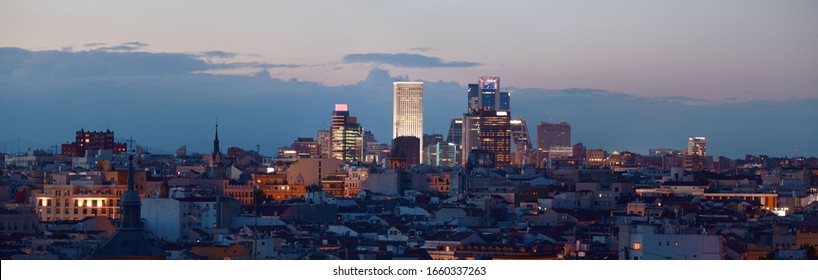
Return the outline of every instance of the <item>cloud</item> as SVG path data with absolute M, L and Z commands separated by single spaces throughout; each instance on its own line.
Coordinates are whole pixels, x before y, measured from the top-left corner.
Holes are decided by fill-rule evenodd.
M 231 52 L 227 52 L 215 50 L 214 51 L 210 51 L 202 53 L 203 56 L 213 58 L 231 58 L 235 57 L 239 54 L 237 53 Z
M 305 65 L 295 64 L 277 64 L 258 62 L 235 62 L 233 63 L 211 64 L 214 68 L 230 69 L 237 68 L 297 68 L 302 67 Z
M 134 42 L 126 42 L 121 44 L 123 45 L 127 45 L 139 47 L 147 47 L 148 45 L 148 44 L 136 41 L 132 41 Z
M 418 54 L 400 53 L 395 54 L 379 53 L 362 53 L 358 54 L 349 54 L 343 57 L 343 62 L 348 63 L 374 63 L 383 64 L 406 68 L 437 68 L 460 67 L 474 67 L 482 64 L 476 62 L 456 61 L 448 62 L 436 57 L 426 56 Z
M 83 45 L 86 47 L 91 47 L 93 51 L 111 51 L 116 52 L 121 51 L 125 52 L 138 50 L 148 46 L 148 44 L 136 41 L 131 42 L 126 42 L 118 45 L 107 47 L 97 47 L 100 46 L 104 46 L 107 44 L 101 43 L 90 43 Z
M 424 52 L 432 51 L 437 49 L 426 47 L 416 47 L 414 48 L 410 48 L 409 50 Z
M 116 45 L 118 46 L 107 47 L 103 47 L 92 49 L 95 51 L 133 51 L 138 50 L 142 47 L 139 46 L 129 45 Z
M 73 52 L 75 51 L 32 51 L 16 48 L 0 48 L 0 82 L 4 76 L 11 81 L 35 81 L 46 79 L 54 81 L 64 79 L 87 78 L 97 78 L 111 76 L 149 76 L 186 74 L 205 71 L 244 68 L 297 68 L 303 65 L 291 64 L 278 64 L 262 62 L 251 62 L 214 63 L 201 59 L 198 55 L 182 53 L 153 53 L 134 51 L 121 52 L 117 51 L 100 50 Z M 131 50 L 124 45 L 108 48 L 116 50 Z
M 710 104 L 714 102 L 705 99 L 697 98 L 686 96 L 660 96 L 658 97 L 654 97 L 654 98 L 671 102 L 677 102 L 685 104 Z

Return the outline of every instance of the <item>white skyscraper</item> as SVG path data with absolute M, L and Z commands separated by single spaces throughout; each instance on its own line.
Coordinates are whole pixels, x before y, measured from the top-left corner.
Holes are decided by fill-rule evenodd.
M 420 146 L 417 151 L 423 151 L 423 82 L 393 82 L 393 139 L 402 136 L 413 136 L 420 139 Z

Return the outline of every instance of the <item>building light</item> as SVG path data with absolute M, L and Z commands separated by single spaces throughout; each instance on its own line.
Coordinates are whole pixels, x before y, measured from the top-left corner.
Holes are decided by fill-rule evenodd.
M 634 242 L 633 245 L 633 249 L 636 250 L 641 250 L 641 243 L 639 242 Z

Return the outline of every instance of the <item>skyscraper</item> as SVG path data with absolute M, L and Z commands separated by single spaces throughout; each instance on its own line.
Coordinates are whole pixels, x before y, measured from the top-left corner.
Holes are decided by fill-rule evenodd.
M 479 134 L 480 142 L 480 148 L 486 151 L 492 152 L 495 156 L 494 167 L 500 167 L 511 164 L 511 132 L 510 117 L 508 111 L 482 111 L 480 118 Z
M 321 158 L 330 158 L 332 149 L 331 148 L 331 142 L 332 136 L 331 131 L 325 130 L 320 130 L 317 132 L 317 136 L 319 148 L 319 154 Z
M 463 115 L 461 126 L 461 142 L 462 152 L 461 163 L 465 164 L 469 159 L 465 155 L 469 154 L 472 150 L 481 149 L 494 155 L 493 164 L 497 167 L 512 163 L 510 154 L 511 146 L 510 107 L 510 93 L 500 91 L 500 77 L 479 77 L 477 84 L 468 84 L 468 111 Z
M 517 119 L 511 119 L 510 122 L 512 142 L 514 146 L 514 156 L 513 163 L 518 166 L 529 163 L 529 157 L 533 150 L 525 119 L 521 118 Z
M 498 111 L 510 111 L 510 92 L 504 91 L 505 92 L 500 92 L 498 99 L 499 100 L 497 108 Z
M 498 111 L 498 104 L 500 104 L 499 90 L 500 84 L 500 77 L 480 77 L 478 80 L 478 85 L 481 111 Z
M 423 146 L 423 82 L 393 82 L 393 139 L 402 136 L 414 136 L 421 140 L 418 147 L 418 151 L 422 150 Z
M 479 113 L 480 109 L 480 103 L 479 84 L 468 84 L 467 97 L 467 114 L 475 114 Z
M 571 146 L 571 126 L 565 122 L 558 123 L 540 122 L 537 127 L 537 149 L 546 150 L 552 147 L 560 147 Z
M 706 155 L 706 142 L 705 137 L 690 137 L 688 140 L 688 151 L 687 149 L 688 154 L 692 154 L 697 155 L 701 157 L 705 157 Z
M 696 171 L 706 169 L 705 161 L 706 155 L 706 144 L 705 137 L 690 137 L 688 140 L 688 147 L 687 151 L 683 154 L 683 166 L 685 170 L 692 171 Z
M 361 160 L 364 140 L 362 136 L 363 130 L 356 117 L 350 117 L 347 104 L 336 104 L 335 109 L 333 113 L 330 131 L 331 135 L 331 157 L 347 162 L 356 162 Z

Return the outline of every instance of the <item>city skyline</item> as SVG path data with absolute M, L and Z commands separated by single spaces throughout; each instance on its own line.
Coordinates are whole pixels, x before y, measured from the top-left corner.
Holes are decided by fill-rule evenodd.
M 232 132 L 227 136 L 229 139 L 227 146 L 234 146 L 246 148 L 260 145 L 265 148 L 266 153 L 273 154 L 276 148 L 286 144 L 296 137 L 312 137 L 316 132 L 311 129 L 328 129 L 329 125 L 326 119 L 328 110 L 324 107 L 318 109 L 316 113 L 310 115 L 316 116 L 322 123 L 314 127 L 298 125 L 294 131 L 300 130 L 305 132 L 296 132 L 291 135 L 287 133 L 280 133 L 277 140 L 264 139 L 253 137 L 243 138 L 231 135 L 237 133 L 242 134 L 242 132 L 238 132 L 234 126 L 227 129 Z M 602 148 L 608 150 L 630 151 L 640 153 L 646 153 L 650 149 L 663 148 L 686 149 L 686 143 L 683 138 L 687 138 L 691 135 L 704 135 L 716 141 L 720 140 L 719 134 L 690 132 L 690 133 L 662 142 L 635 148 L 631 145 L 630 141 L 645 135 L 617 135 L 621 144 L 617 145 L 609 142 L 601 141 L 604 137 L 576 137 L 579 139 L 571 140 L 575 143 L 584 143 L 590 147 L 595 148 Z M 197 140 L 179 141 L 169 146 L 166 142 L 157 144 L 155 140 L 152 142 L 150 137 L 140 137 L 140 135 L 120 134 L 126 137 L 118 138 L 118 142 L 129 137 L 135 137 L 140 144 L 148 148 L 165 152 L 170 152 L 183 145 L 188 147 L 192 152 L 199 152 L 208 153 L 212 147 L 210 136 L 212 132 L 212 122 L 202 120 L 202 122 L 190 123 L 191 127 L 201 127 L 205 130 L 193 132 L 203 136 Z M 749 149 L 730 152 L 722 152 L 724 149 L 718 149 L 714 155 L 719 156 L 721 155 L 733 158 L 738 158 L 742 157 L 746 154 L 767 154 L 773 156 L 815 156 L 809 152 L 816 149 L 808 145 L 804 146 L 802 146 L 778 154 L 759 150 L 755 150 Z M 565 97 L 556 97 L 558 100 L 564 98 L 585 98 L 590 97 L 604 100 L 608 98 L 619 99 L 625 97 L 626 102 L 636 99 L 626 95 L 589 90 L 590 96 L 581 89 L 568 89 L 558 93 L 568 92 Z M 29 137 L 20 137 L 24 140 L 19 149 L 23 151 L 29 148 L 48 150 L 53 148 L 52 145 L 57 145 L 67 143 L 70 139 L 54 134 L 43 134 L 43 130 L 37 130 L 46 138 L 54 139 L 57 141 L 50 144 L 38 141 Z M 439 99 L 432 99 L 431 104 L 448 106 L 452 110 L 458 110 L 462 107 L 463 100 L 466 96 L 465 91 L 467 87 L 460 87 L 460 94 L 446 94 L 443 96 L 439 95 L 439 90 L 436 90 L 437 95 L 431 95 Z M 378 122 L 385 119 L 383 113 L 387 114 L 389 113 L 383 112 L 374 116 L 370 114 L 379 110 L 365 110 L 361 114 L 368 117 L 360 117 L 364 123 L 366 130 L 374 130 L 375 136 L 384 139 L 389 135 L 381 130 L 377 129 Z M 384 80 L 391 79 L 389 73 L 378 69 L 374 69 L 366 80 L 361 82 L 359 86 L 367 91 L 372 91 L 372 84 L 377 83 L 376 79 Z M 12 153 L 17 151 L 16 140 L 15 138 L 0 139 L 0 152 L 5 152 Z M 442 129 L 446 126 L 446 122 L 451 120 L 435 120 L 428 125 L 430 119 L 426 117 L 427 125 L 433 128 L 426 134 L 437 133 L 444 133 L 449 129 Z M 383 89 L 376 89 L 373 91 L 385 93 L 391 98 L 392 92 L 387 90 L 392 82 L 382 82 L 379 86 L 385 88 Z M 583 122 L 570 117 L 559 119 L 555 115 L 550 121 L 560 122 L 568 120 L 569 123 L 583 124 Z M 706 108 L 709 106 L 700 106 L 679 104 L 678 101 L 661 100 L 680 107 L 689 106 L 694 106 L 691 108 Z M 813 131 L 812 127 L 808 127 L 794 132 L 809 135 L 818 131 Z M 528 117 L 526 110 L 514 110 L 517 111 L 523 111 L 522 115 L 518 113 L 514 115 L 517 116 L 530 119 L 534 122 L 543 121 Z M 229 116 L 226 117 L 222 116 L 222 123 L 226 120 L 235 125 L 236 119 Z M 91 130 L 103 130 L 103 127 L 88 127 L 81 124 L 79 128 Z M 60 126 L 58 130 L 73 131 L 78 129 L 74 127 Z M 105 129 L 113 128 L 122 131 L 123 129 L 119 127 L 113 127 L 110 122 L 106 122 Z M 94 122 L 99 123 L 100 119 L 84 119 L 83 123 Z M 363 103 L 372 103 L 372 100 L 367 100 L 363 102 L 359 99 L 353 106 Z M 48 125 L 48 120 L 42 120 L 34 119 L 37 123 Z M 804 111 L 803 113 L 808 115 L 812 114 L 818 116 L 818 112 L 812 111 Z M 802 119 L 804 125 L 809 126 L 812 120 L 806 119 Z M 589 128 L 576 125 L 575 130 L 581 131 Z M 436 83 L 426 84 L 435 88 L 440 87 L 440 82 Z M 528 96 L 518 94 L 512 98 L 531 98 Z M 517 102 L 516 105 L 533 105 L 529 102 Z M 26 145 L 32 140 L 40 146 Z M 809 104 L 798 104 L 797 106 L 804 108 L 809 107 Z M 595 129 L 606 129 L 598 124 L 594 124 Z M 799 140 L 798 138 L 788 139 L 776 137 L 779 140 Z M 441 96 L 450 103 L 440 103 Z M 147 135 L 154 134 L 151 130 L 144 130 Z M 12 125 L 17 123 L 10 122 L 1 124 L 0 125 Z M 798 113 L 799 109 L 794 111 L 790 109 L 788 113 Z M 440 111 L 430 110 L 426 109 L 432 113 L 440 113 Z M 324 102 L 335 104 L 334 99 Z M 640 102 L 649 102 L 657 100 L 643 100 Z M 455 91 L 453 89 L 448 89 L 446 93 Z M 529 127 L 529 130 L 535 131 L 535 127 Z M 218 117 L 223 114 L 214 114 L 214 117 Z M 443 83 L 443 85 L 453 87 L 449 84 Z M 797 125 L 799 121 L 795 120 L 793 123 Z M 690 129 L 689 131 L 702 131 L 700 130 Z M 538 141 L 535 134 L 533 140 Z M 572 90 L 580 93 L 582 94 L 573 93 Z M 166 129 L 168 128 L 156 127 L 159 129 Z M 123 118 L 133 121 L 125 116 Z M 387 101 L 392 104 L 392 99 Z M 9 109 L 14 109 L 17 107 L 10 107 Z M 617 128 L 614 125 L 609 128 Z M 258 129 L 253 132 L 259 133 Z M 453 115 L 456 111 L 449 114 Z M 764 146 L 766 149 L 770 146 Z M 376 128 L 371 129 L 374 125 Z M 717 135 L 716 137 L 710 135 Z
M 526 277 L 506 271 L 529 272 L 534 260 L 687 260 L 785 260 L 799 264 L 778 278 L 804 270 L 804 260 L 818 260 L 818 50 L 818 2 L 806 0 L 647 1 L 433 1 L 321 0 L 296 2 L 184 0 L 170 2 L 81 0 L 66 2 L 9 0 L 0 3 L 0 215 L 3 263 L 13 260 L 2 278 L 15 279 L 32 270 L 27 260 L 323 260 L 335 267 L 312 266 L 305 271 L 316 278 L 362 276 Z M 225 270 L 217 263 L 203 279 L 242 276 L 273 267 L 284 275 L 305 274 L 299 265 L 249 264 Z M 632 262 L 618 270 L 663 276 Z M 55 271 L 89 272 L 61 262 Z M 603 277 L 596 272 L 572 271 L 570 276 Z M 452 267 L 441 260 L 475 260 Z M 562 271 L 548 269 L 547 276 L 562 277 Z
M 89 1 L 43 5 L 36 1 L 7 1 L 0 12 L 0 88 L 0 118 L 16 120 L 0 123 L 0 152 L 18 152 L 17 146 L 45 149 L 70 140 L 60 137 L 79 128 L 98 130 L 113 128 L 155 149 L 169 152 L 184 144 L 197 152 L 208 148 L 207 119 L 223 118 L 226 144 L 243 147 L 261 146 L 268 154 L 297 136 L 313 136 L 314 129 L 327 129 L 325 108 L 339 102 L 373 110 L 358 113 L 365 126 L 384 142 L 392 126 L 387 119 L 390 99 L 389 84 L 396 80 L 425 82 L 424 132 L 446 133 L 450 119 L 460 117 L 464 88 L 478 76 L 503 76 L 503 90 L 514 96 L 513 115 L 527 119 L 529 123 L 566 121 L 574 126 L 573 139 L 594 148 L 642 152 L 659 147 L 685 147 L 678 139 L 696 135 L 707 135 L 712 154 L 737 158 L 749 153 L 781 156 L 818 155 L 818 147 L 809 140 L 818 138 L 816 80 L 811 75 L 818 70 L 817 39 L 810 35 L 817 25 L 813 1 L 795 1 L 782 5 L 761 1 L 724 2 L 717 5 L 696 1 L 668 4 L 635 1 L 622 3 L 586 2 L 566 3 L 544 2 L 491 5 L 485 2 L 467 3 L 391 2 L 374 5 L 326 2 L 335 12 L 313 12 L 315 3 L 260 3 L 251 1 L 225 6 L 208 2 L 167 2 L 101 3 Z M 472 22 L 450 19 L 472 5 L 491 7 L 490 11 L 515 17 L 485 27 L 479 32 L 497 43 L 477 44 Z M 369 17 L 340 20 L 347 10 L 366 13 Z M 137 11 L 159 11 L 146 23 Z M 270 28 L 288 19 L 299 28 Z M 298 123 L 270 121 L 284 116 L 299 119 Z M 423 32 L 433 26 L 446 26 L 447 32 Z M 427 20 L 417 22 L 411 14 L 422 13 Z M 288 11 L 272 17 L 263 11 Z M 193 5 L 200 13 L 183 13 Z M 389 25 L 371 24 L 388 18 Z M 286 131 L 295 135 L 282 136 L 274 131 Z M 327 33 L 329 27 L 347 31 Z M 32 108 L 46 113 L 32 116 Z

